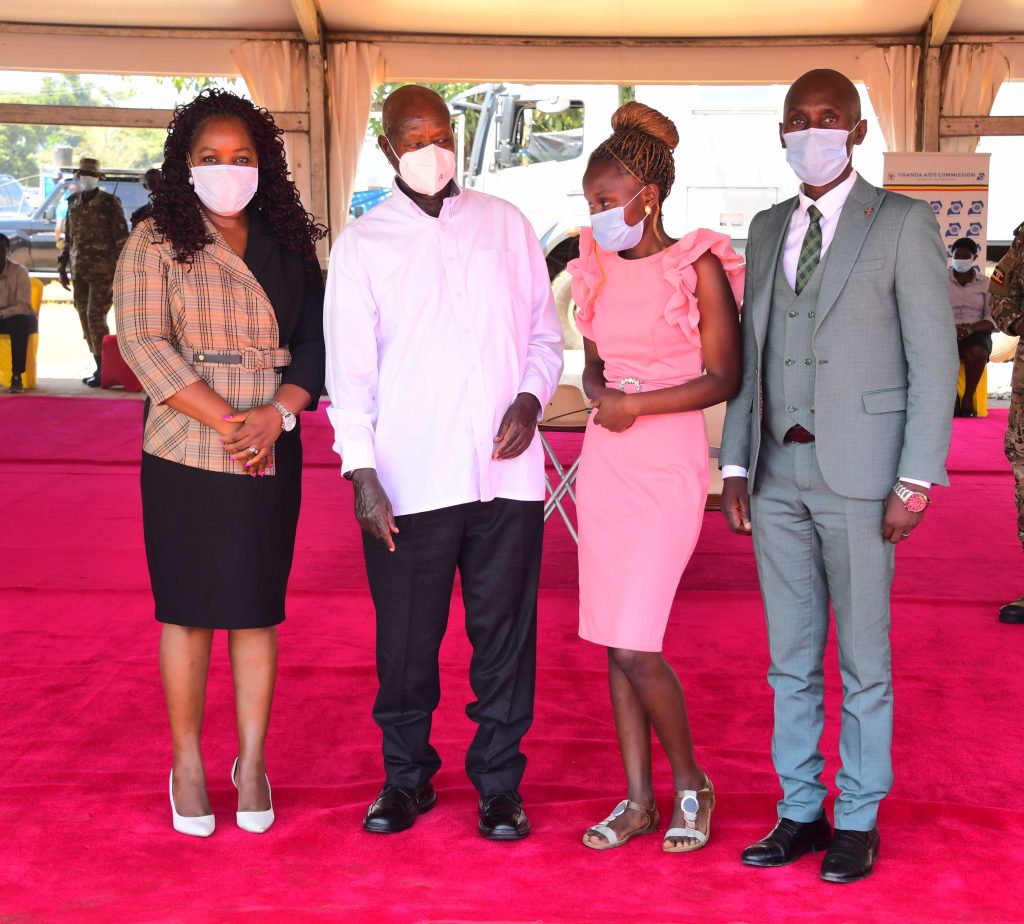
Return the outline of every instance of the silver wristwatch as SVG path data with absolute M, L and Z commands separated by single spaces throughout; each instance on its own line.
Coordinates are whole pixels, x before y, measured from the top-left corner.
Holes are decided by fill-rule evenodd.
M 289 432 L 295 428 L 297 421 L 296 415 L 294 414 L 278 401 L 272 401 L 273 407 L 281 414 L 282 420 L 282 431 Z
M 904 505 L 908 512 L 917 513 L 923 512 L 931 502 L 930 498 L 922 492 L 916 492 L 911 490 L 898 481 L 893 487 L 892 491 Z

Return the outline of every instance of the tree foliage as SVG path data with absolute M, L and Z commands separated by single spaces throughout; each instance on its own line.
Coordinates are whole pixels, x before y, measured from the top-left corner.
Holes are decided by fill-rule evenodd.
M 35 186 L 41 169 L 46 173 L 52 164 L 54 149 L 61 144 L 73 148 L 74 164 L 80 156 L 96 156 L 105 167 L 145 169 L 161 162 L 166 132 L 160 129 L 8 124 L 0 126 L 0 173 L 13 175 L 29 186 Z M 132 80 L 125 77 L 123 90 L 106 91 L 80 74 L 61 74 L 45 77 L 36 94 L 14 94 L 0 92 L 0 102 L 71 106 L 90 106 L 111 107 L 131 105 L 135 90 Z M 207 86 L 226 84 L 222 79 L 205 77 L 167 77 L 158 80 L 172 86 L 180 99 L 190 99 Z

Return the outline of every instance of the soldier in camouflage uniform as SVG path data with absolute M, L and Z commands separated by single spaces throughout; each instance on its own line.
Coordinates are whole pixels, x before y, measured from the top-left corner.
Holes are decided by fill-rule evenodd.
M 1024 222 L 1015 229 L 1013 244 L 993 272 L 989 290 L 993 320 L 1000 330 L 1011 336 L 1024 335 L 1024 243 Z M 1005 439 L 1005 452 L 1013 470 L 1018 518 L 1018 536 L 1024 546 L 1024 336 L 1018 343 L 1012 373 L 1012 390 L 1008 424 Z M 1000 609 L 999 620 L 1005 623 L 1024 624 L 1024 596 Z
M 109 332 L 107 317 L 113 301 L 112 286 L 117 259 L 129 233 L 120 199 L 98 187 L 101 176 L 99 160 L 82 157 L 75 175 L 83 189 L 69 198 L 65 230 L 65 243 L 58 262 L 61 284 L 69 289 L 69 272 L 73 285 L 74 304 L 79 315 L 83 333 L 96 362 L 96 372 L 82 381 L 91 387 L 100 387 L 102 341 Z

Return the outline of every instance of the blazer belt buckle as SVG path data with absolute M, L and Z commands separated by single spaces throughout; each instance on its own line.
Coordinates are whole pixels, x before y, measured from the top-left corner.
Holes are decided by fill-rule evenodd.
M 626 377 L 620 380 L 619 387 L 621 391 L 626 392 L 626 385 L 632 385 L 635 389 L 635 393 L 641 393 L 643 382 L 637 378 L 633 377 Z
M 241 347 L 242 365 L 244 369 L 257 371 L 262 370 L 266 367 L 264 351 L 251 347 Z

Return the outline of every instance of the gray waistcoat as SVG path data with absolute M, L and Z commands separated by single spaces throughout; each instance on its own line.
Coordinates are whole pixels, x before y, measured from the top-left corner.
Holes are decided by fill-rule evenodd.
M 814 411 L 815 361 L 812 350 L 812 341 L 816 323 L 815 315 L 827 252 L 801 294 L 797 295 L 786 278 L 781 252 L 776 267 L 765 349 L 763 354 L 764 412 L 764 427 L 780 444 L 789 428 L 798 424 L 814 434 Z

